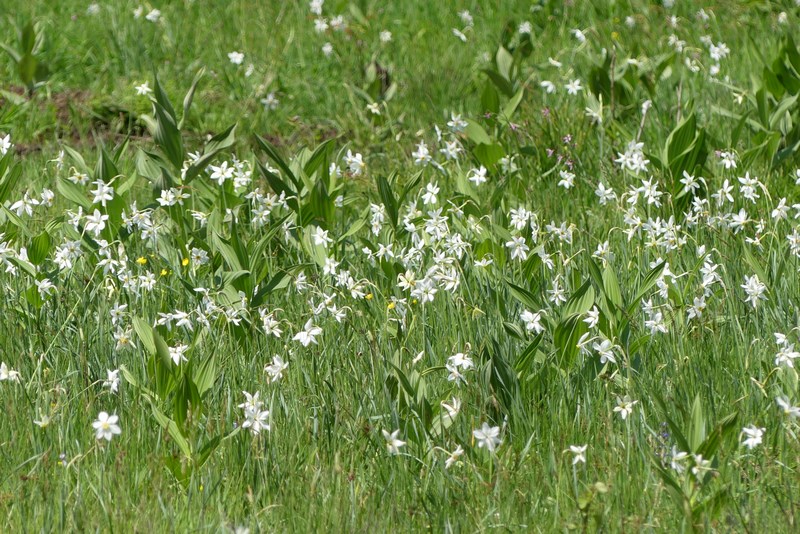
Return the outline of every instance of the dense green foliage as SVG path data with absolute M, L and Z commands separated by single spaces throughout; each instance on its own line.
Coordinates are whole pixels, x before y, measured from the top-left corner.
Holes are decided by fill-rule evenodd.
M 800 282 L 800 49 L 793 38 L 800 21 L 799 2 L 387 2 L 360 0 L 284 2 L 179 0 L 170 2 L 41 0 L 0 7 L 0 251 L 0 521 L 4 531 L 534 531 L 707 531 L 790 532 L 797 530 L 800 402 L 797 373 Z

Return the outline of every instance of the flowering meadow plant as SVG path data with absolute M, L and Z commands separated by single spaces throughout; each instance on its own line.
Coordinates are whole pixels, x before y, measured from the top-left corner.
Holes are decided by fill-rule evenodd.
M 568 530 L 793 531 L 800 413 L 798 311 L 800 292 L 800 52 L 791 33 L 800 16 L 794 1 L 720 6 L 671 2 L 512 2 L 476 7 L 323 1 L 218 5 L 195 2 L 67 2 L 59 8 L 43 1 L 0 24 L 9 36 L 1 65 L 16 82 L 0 91 L 0 399 L 3 524 L 7 530 L 207 529 L 227 531 Z

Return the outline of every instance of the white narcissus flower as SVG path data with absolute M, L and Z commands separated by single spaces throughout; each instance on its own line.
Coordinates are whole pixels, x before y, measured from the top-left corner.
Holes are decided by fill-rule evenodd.
M 315 227 L 314 231 L 312 232 L 311 236 L 315 245 L 320 245 L 326 248 L 329 244 L 333 242 L 333 239 L 328 236 L 329 232 L 319 227 Z
M 784 415 L 792 418 L 796 419 L 800 418 L 800 407 L 793 406 L 786 397 L 776 397 L 776 402 Z
M 440 190 L 438 183 L 430 183 L 426 185 L 426 191 L 422 197 L 423 203 L 426 205 L 436 204 L 439 201 L 437 196 Z
M 270 382 L 275 382 L 279 380 L 283 377 L 283 372 L 287 369 L 289 364 L 282 359 L 279 355 L 274 355 L 273 359 L 271 363 L 265 366 L 265 371 L 270 377 Z
M 511 253 L 511 260 L 518 259 L 522 261 L 527 259 L 530 248 L 525 241 L 525 238 L 521 236 L 515 236 L 509 241 L 505 243 L 506 247 L 510 249 Z
M 238 405 L 239 408 L 243 409 L 246 413 L 250 411 L 258 411 L 263 406 L 263 402 L 259 398 L 261 393 L 257 391 L 255 394 L 251 394 L 246 391 L 242 391 L 245 397 L 245 402 Z
M 37 420 L 33 420 L 34 424 L 43 429 L 50 425 L 51 420 L 50 416 L 46 414 L 40 414 L 40 418 Z
M 270 431 L 269 417 L 270 413 L 268 410 L 262 410 L 259 409 L 255 410 L 245 410 L 246 419 L 242 424 L 242 428 L 250 429 L 253 435 L 259 435 L 262 430 Z
M 117 415 L 110 415 L 106 412 L 103 411 L 98 414 L 97 420 L 92 423 L 92 425 L 96 432 L 96 440 L 104 439 L 110 442 L 114 435 L 118 435 L 121 434 L 121 430 L 117 423 L 119 419 Z
M 587 324 L 590 329 L 592 329 L 596 327 L 599 321 L 599 311 L 596 305 L 590 310 L 586 313 L 586 317 L 582 321 Z
M 97 208 L 92 214 L 86 216 L 85 229 L 87 232 L 91 232 L 96 238 L 106 228 L 106 222 L 109 218 L 109 215 L 101 213 Z
M 100 203 L 104 208 L 107 206 L 107 202 L 113 200 L 114 196 L 114 188 L 101 180 L 97 180 L 92 182 L 96 187 L 89 192 L 93 194 L 92 204 Z
M 574 181 L 576 176 L 575 174 L 565 170 L 558 172 L 561 179 L 558 183 L 558 186 L 563 187 L 568 190 L 574 186 Z
M 324 33 L 330 28 L 328 21 L 324 17 L 319 17 L 314 20 L 314 26 L 315 32 L 320 33 Z
M 452 397 L 451 403 L 449 404 L 444 401 L 441 402 L 441 406 L 447 413 L 447 414 L 451 420 L 454 419 L 459 412 L 461 407 L 461 402 L 457 397 Z
M 135 86 L 135 91 L 136 89 L 137 96 L 146 96 L 151 93 L 152 93 L 152 89 L 149 87 L 148 82 L 145 82 L 137 86 Z
M 280 101 L 276 96 L 275 92 L 270 92 L 265 98 L 261 99 L 261 102 L 267 110 L 273 110 L 277 109 L 278 105 L 279 105 Z
M 236 51 L 231 51 L 233 52 L 228 53 L 228 57 L 231 63 L 236 65 L 240 65 L 243 63 L 244 59 L 244 54 L 240 52 Z
M 353 154 L 351 150 L 348 150 L 346 155 L 344 158 L 345 163 L 347 166 L 349 171 L 353 176 L 357 176 L 361 174 L 366 170 L 366 163 L 364 162 L 362 154 L 358 153 Z
M 476 187 L 481 185 L 487 181 L 487 169 L 482 165 L 478 168 L 474 168 L 469 171 L 468 176 L 468 180 L 473 183 Z
M 540 86 L 544 89 L 546 93 L 551 94 L 555 92 L 556 88 L 555 84 L 552 82 L 548 80 L 543 80 L 545 81 L 540 82 Z
M 473 436 L 477 442 L 479 448 L 487 448 L 490 452 L 494 452 L 497 447 L 503 442 L 499 437 L 500 431 L 499 426 L 490 427 L 485 421 L 479 429 L 473 429 Z
M 107 370 L 107 379 L 103 383 L 103 387 L 110 389 L 111 393 L 117 393 L 119 386 L 119 369 L 115 370 Z
M 751 425 L 751 426 L 742 428 L 742 433 L 745 437 L 742 444 L 750 449 L 752 449 L 762 443 L 763 436 L 766 428 L 759 428 Z
M 580 80 L 576 79 L 568 83 L 565 87 L 569 95 L 577 95 L 583 88 L 581 84 Z
M 316 337 L 322 334 L 322 330 L 320 327 L 313 325 L 313 319 L 308 319 L 303 330 L 299 331 L 293 338 L 293 340 L 298 341 L 305 347 L 307 347 L 311 344 L 317 344 Z
M 692 474 L 694 474 L 698 481 L 702 481 L 704 478 L 707 472 L 712 471 L 711 462 L 710 460 L 704 459 L 702 455 L 698 454 L 696 455 L 692 455 L 692 457 L 694 464 L 691 469 Z
M 311 13 L 318 16 L 322 14 L 323 7 L 324 3 L 324 0 L 311 0 L 309 4 L 309 8 Z
M 6 134 L 4 137 L 0 137 L 0 156 L 4 156 L 12 147 L 11 139 L 10 134 Z
M 597 352 L 600 357 L 601 364 L 605 364 L 610 361 L 615 364 L 617 363 L 613 352 L 614 346 L 612 342 L 607 339 L 603 339 L 601 343 L 593 343 L 592 347 L 595 352 Z
M 545 329 L 541 322 L 542 316 L 545 312 L 544 310 L 539 311 L 534 313 L 526 309 L 525 309 L 519 318 L 525 323 L 526 330 L 534 332 L 537 335 L 542 333 Z
M 445 461 L 445 468 L 448 469 L 453 465 L 459 462 L 459 458 L 463 455 L 464 451 L 460 444 L 452 453 L 448 453 L 448 457 Z
M 415 165 L 426 165 L 432 161 L 429 149 L 424 141 L 420 141 L 417 146 L 417 150 L 411 153 L 414 160 Z
M 181 361 L 186 362 L 188 360 L 185 355 L 189 348 L 188 345 L 182 344 L 176 345 L 178 346 L 168 348 L 170 357 L 173 361 L 175 365 L 180 365 Z
M 387 451 L 392 455 L 396 455 L 399 454 L 399 449 L 407 443 L 397 438 L 400 432 L 399 428 L 390 433 L 384 429 L 382 433 L 386 442 Z
M 217 181 L 218 185 L 222 186 L 226 180 L 233 179 L 235 170 L 234 166 L 229 166 L 228 161 L 223 161 L 221 165 L 217 166 L 209 165 L 209 170 L 211 170 L 210 179 Z
M 38 280 L 35 283 L 40 296 L 42 299 L 46 299 L 47 296 L 51 295 L 56 292 L 56 287 L 49 279 L 45 278 L 44 279 Z
M 586 463 L 586 458 L 585 454 L 588 447 L 588 445 L 579 446 L 571 445 L 568 450 L 563 452 L 570 452 L 574 455 L 572 465 L 575 465 L 579 463 Z
M 463 353 L 458 353 L 448 358 L 448 364 L 455 367 L 466 370 L 474 367 L 474 362 L 468 356 Z
M 0 382 L 5 381 L 15 382 L 19 382 L 20 375 L 18 371 L 14 370 L 7 366 L 6 362 L 2 362 L 0 365 Z
M 33 211 L 35 206 L 39 205 L 39 200 L 31 197 L 29 193 L 27 192 L 23 195 L 23 199 L 16 202 L 11 205 L 9 209 L 15 213 L 19 218 L 24 213 L 29 216 L 33 216 Z
M 632 400 L 627 394 L 623 398 L 617 397 L 617 406 L 613 410 L 614 412 L 619 413 L 620 417 L 624 420 L 633 412 L 633 408 L 638 402 L 638 400 Z
M 764 294 L 768 288 L 759 280 L 758 276 L 755 274 L 749 277 L 745 275 L 745 283 L 741 285 L 747 295 L 746 302 L 750 302 L 754 308 L 756 308 L 760 300 L 767 300 L 767 298 Z

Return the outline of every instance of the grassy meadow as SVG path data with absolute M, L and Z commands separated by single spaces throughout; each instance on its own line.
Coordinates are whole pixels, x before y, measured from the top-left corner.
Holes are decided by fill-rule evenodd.
M 30 0 L 0 4 L 0 426 L 0 531 L 13 532 L 797 532 L 800 519 L 800 389 L 795 363 L 800 355 L 800 1 L 480 1 Z

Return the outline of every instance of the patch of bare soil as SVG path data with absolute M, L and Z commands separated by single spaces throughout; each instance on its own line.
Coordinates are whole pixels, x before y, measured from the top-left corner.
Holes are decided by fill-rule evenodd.
M 113 145 L 126 138 L 139 139 L 149 138 L 148 133 L 136 114 L 121 106 L 111 103 L 99 103 L 92 102 L 93 95 L 90 91 L 81 89 L 67 89 L 51 93 L 47 96 L 36 93 L 30 101 L 45 115 L 53 114 L 55 119 L 54 124 L 44 130 L 38 139 L 25 143 L 17 143 L 15 147 L 18 154 L 23 155 L 41 151 L 43 146 L 50 141 L 52 132 L 59 139 L 72 146 L 94 146 L 100 143 Z M 25 97 L 26 93 L 24 87 L 12 86 L 5 89 L 11 93 Z M 5 100 L 0 96 L 0 106 L 5 105 Z

